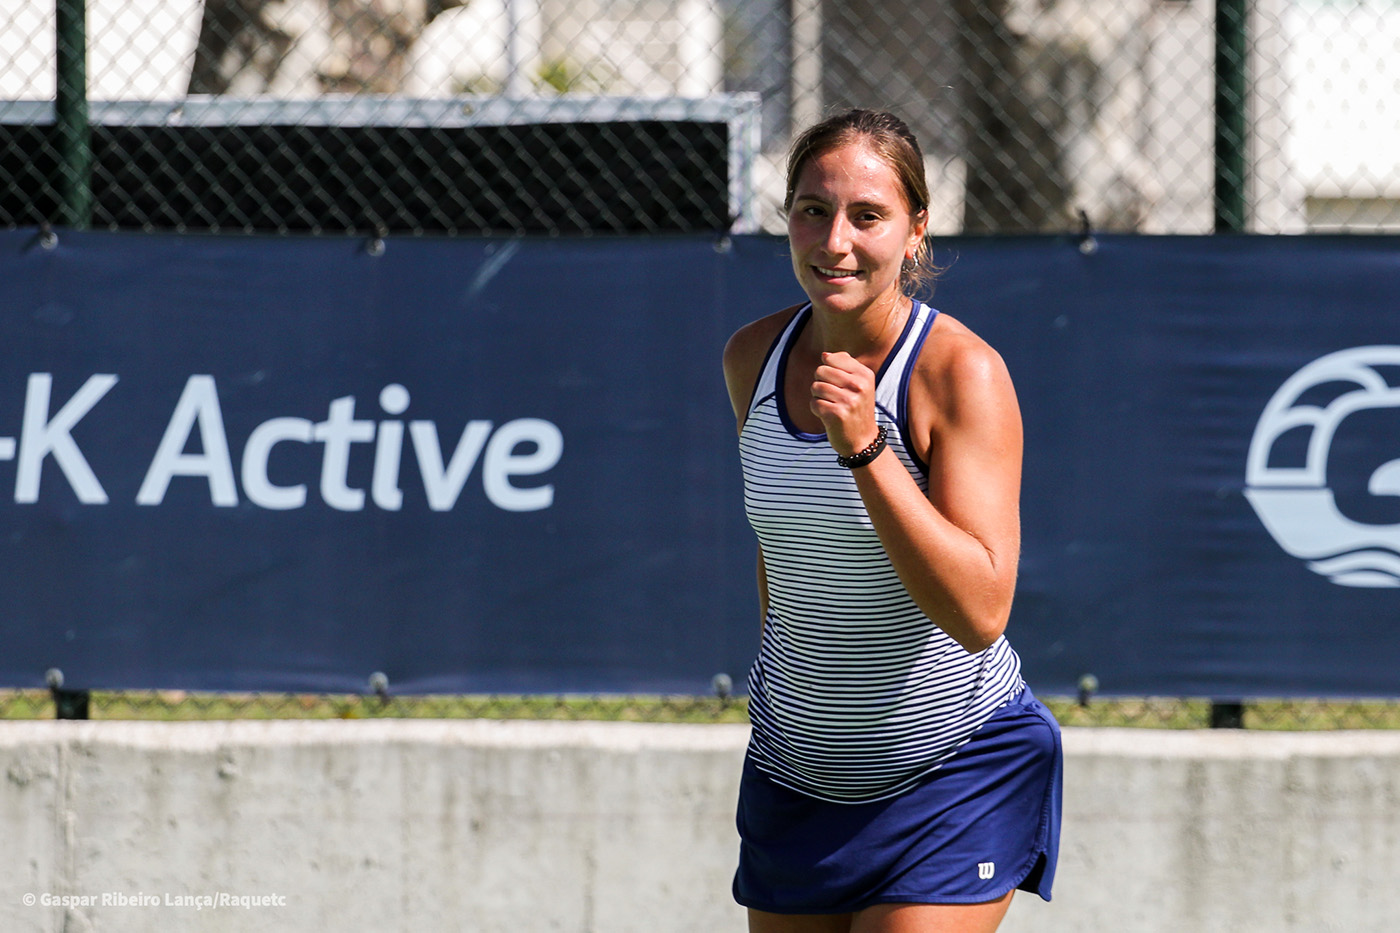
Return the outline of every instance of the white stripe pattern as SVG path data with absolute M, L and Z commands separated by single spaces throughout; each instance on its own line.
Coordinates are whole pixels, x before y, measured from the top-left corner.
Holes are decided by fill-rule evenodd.
M 749 673 L 752 757 L 759 768 L 783 786 L 832 802 L 863 802 L 893 796 L 909 788 L 957 750 L 988 717 L 1022 690 L 1019 659 L 1003 637 L 978 654 L 969 654 L 919 610 L 894 571 L 873 528 L 850 471 L 838 465 L 825 436 L 800 433 L 784 417 L 781 379 L 790 343 L 811 313 L 804 307 L 782 332 L 763 367 L 740 438 L 746 511 L 759 540 L 765 564 L 769 603 L 759 655 Z M 937 312 L 919 303 L 877 381 L 876 419 L 887 428 L 889 447 L 926 491 L 928 476 L 907 447 L 904 417 L 907 373 Z

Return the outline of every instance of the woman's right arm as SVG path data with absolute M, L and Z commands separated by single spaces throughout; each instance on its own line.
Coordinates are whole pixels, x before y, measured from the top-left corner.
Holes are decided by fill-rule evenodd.
M 738 428 L 741 432 L 760 371 L 770 348 L 797 309 L 793 307 L 750 323 L 741 328 L 730 337 L 723 351 L 723 365 L 725 380 Z
M 730 338 L 724 350 L 723 365 L 726 383 L 738 430 L 742 429 L 759 374 L 771 346 L 796 311 L 795 306 L 746 325 Z M 760 609 L 761 628 L 767 614 L 768 600 L 766 574 L 762 551 L 760 547 L 757 562 L 757 580 Z

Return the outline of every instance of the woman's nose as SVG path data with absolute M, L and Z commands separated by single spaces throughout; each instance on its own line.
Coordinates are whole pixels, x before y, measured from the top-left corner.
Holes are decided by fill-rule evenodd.
M 843 253 L 848 250 L 850 243 L 851 226 L 844 216 L 838 214 L 833 216 L 828 227 L 825 246 L 829 251 Z

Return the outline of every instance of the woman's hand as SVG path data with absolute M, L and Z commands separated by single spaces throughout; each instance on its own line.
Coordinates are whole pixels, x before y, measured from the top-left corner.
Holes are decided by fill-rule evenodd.
M 811 389 L 811 410 L 824 424 L 830 445 L 840 456 L 849 456 L 863 449 L 876 439 L 878 428 L 875 417 L 875 373 L 846 352 L 822 352 Z

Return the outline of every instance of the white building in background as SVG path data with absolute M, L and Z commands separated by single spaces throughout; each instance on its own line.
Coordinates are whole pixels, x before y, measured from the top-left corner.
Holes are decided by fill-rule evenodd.
M 171 100 L 186 96 L 203 12 L 203 0 L 87 0 L 88 69 L 89 97 L 94 100 Z M 55 96 L 55 3 L 51 0 L 0 0 L 0 100 L 46 100 Z
M 1214 0 L 1147 0 L 1152 9 L 1141 73 L 1148 91 L 1144 100 L 1145 135 L 1142 150 L 1155 175 L 1161 196 L 1141 230 L 1150 233 L 1199 233 L 1213 230 L 1214 204 Z M 1248 117 L 1251 125 L 1247 151 L 1246 230 L 1273 233 L 1296 233 L 1305 230 L 1303 207 L 1305 194 L 1290 157 L 1288 141 L 1292 132 L 1286 110 L 1290 90 L 1297 78 L 1290 70 L 1289 37 L 1280 26 L 1287 18 L 1292 0 L 1255 0 L 1249 4 Z
M 401 88 L 404 95 L 430 97 L 467 93 L 523 95 L 555 93 L 564 88 L 577 93 L 638 97 L 704 98 L 723 90 L 723 20 L 714 0 L 472 0 L 433 18 L 409 50 Z M 203 9 L 203 0 L 87 0 L 89 98 L 96 100 L 171 100 L 187 94 Z M 320 92 L 319 76 L 338 52 L 325 0 L 280 0 L 259 10 L 289 42 L 270 81 L 251 68 L 236 77 L 228 93 L 237 96 L 309 97 Z M 55 90 L 55 17 L 53 0 L 0 0 L 0 100 L 52 100 Z
M 1248 229 L 1267 233 L 1400 230 L 1400 0 L 1256 0 L 1249 5 L 1251 51 L 1249 112 L 1251 135 L 1248 159 Z M 1158 9 L 1148 62 L 1149 113 L 1148 161 L 1156 167 L 1166 195 L 1145 228 L 1149 233 L 1209 230 L 1212 198 L 1213 0 L 1153 0 Z
M 1395 0 L 1352 0 L 1343 4 L 1321 0 L 1294 0 L 1286 20 L 1291 92 L 1287 101 L 1288 152 L 1304 193 L 1304 212 L 1308 229 L 1326 231 L 1342 229 L 1400 230 L 1400 3 Z
M 533 93 L 541 68 L 542 24 L 537 0 L 474 0 L 466 5 L 439 13 L 424 29 L 409 49 L 401 89 L 406 97 L 441 97 L 465 94 L 506 94 L 517 96 Z
M 715 0 L 472 0 L 463 7 L 439 13 L 413 45 L 403 83 L 404 93 L 413 96 L 442 96 L 460 93 L 546 94 L 559 92 L 653 98 L 703 98 L 723 91 L 723 21 Z

